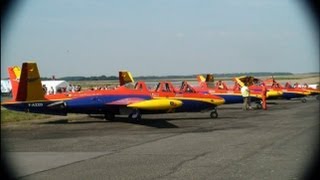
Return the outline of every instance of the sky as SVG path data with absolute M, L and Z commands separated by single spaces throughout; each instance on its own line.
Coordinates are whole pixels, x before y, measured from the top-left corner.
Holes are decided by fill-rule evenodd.
M 1 78 L 7 77 L 6 67 L 14 65 L 21 66 L 22 62 L 29 61 L 37 62 L 42 77 L 85 76 L 117 76 L 119 70 L 129 70 L 136 76 L 186 75 L 212 73 L 263 72 L 289 72 L 296 73 L 319 72 L 319 49 L 318 34 L 307 10 L 302 4 L 295 0 L 169 0 L 142 0 L 138 1 L 126 0 L 53 0 L 29 0 L 16 3 L 5 22 L 5 26 L 1 28 Z

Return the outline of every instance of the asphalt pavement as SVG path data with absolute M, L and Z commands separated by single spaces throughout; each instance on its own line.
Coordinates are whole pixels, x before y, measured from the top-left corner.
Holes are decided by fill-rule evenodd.
M 211 119 L 208 112 L 198 113 L 185 113 L 150 115 L 143 115 L 141 122 L 131 122 L 125 116 L 117 117 L 115 121 L 106 121 L 100 116 L 93 117 L 76 115 L 24 122 L 5 124 L 1 126 L 1 139 L 2 155 L 6 160 L 13 176 L 20 179 L 165 179 L 303 179 L 309 171 L 318 151 L 319 141 L 319 101 L 311 96 L 306 103 L 302 103 L 298 100 L 281 100 L 269 101 L 268 110 L 255 109 L 248 111 L 242 111 L 241 104 L 225 105 L 218 107 L 219 118 Z

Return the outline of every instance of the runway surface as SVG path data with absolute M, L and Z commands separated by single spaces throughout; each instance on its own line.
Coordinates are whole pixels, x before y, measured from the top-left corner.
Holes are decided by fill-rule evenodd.
M 126 117 L 119 117 L 114 122 L 106 121 L 101 117 L 76 116 L 62 117 L 56 117 L 45 120 L 39 120 L 1 125 L 1 145 L 4 151 L 4 155 L 9 163 L 14 176 L 23 179 L 164 179 L 301 179 L 306 171 L 310 170 L 310 165 L 319 145 L 319 102 L 314 98 L 308 98 L 308 103 L 302 103 L 297 100 L 288 101 L 284 100 L 272 101 L 268 106 L 268 111 L 258 110 L 245 111 L 241 110 L 241 104 L 220 106 L 218 109 L 219 119 L 209 119 L 209 112 L 201 113 L 187 113 L 152 115 L 143 115 L 143 120 L 138 123 L 129 122 Z

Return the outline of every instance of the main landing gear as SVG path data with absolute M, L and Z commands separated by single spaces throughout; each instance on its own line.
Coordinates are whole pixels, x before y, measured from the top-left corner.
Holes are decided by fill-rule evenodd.
M 213 119 L 219 118 L 218 117 L 217 109 L 215 107 L 212 112 L 211 110 L 210 117 Z
M 262 103 L 264 102 L 260 101 L 256 101 L 256 109 L 262 109 Z
M 130 114 L 129 114 L 128 118 L 132 121 L 137 121 L 141 120 L 141 115 L 139 111 L 140 110 L 135 110 Z

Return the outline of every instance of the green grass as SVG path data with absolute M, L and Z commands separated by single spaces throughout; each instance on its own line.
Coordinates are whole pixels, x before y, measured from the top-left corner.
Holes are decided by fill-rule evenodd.
M 16 122 L 21 121 L 25 121 L 29 120 L 40 119 L 48 118 L 51 116 L 49 115 L 37 114 L 33 113 L 29 113 L 13 111 L 1 108 L 1 124 L 4 123 Z

